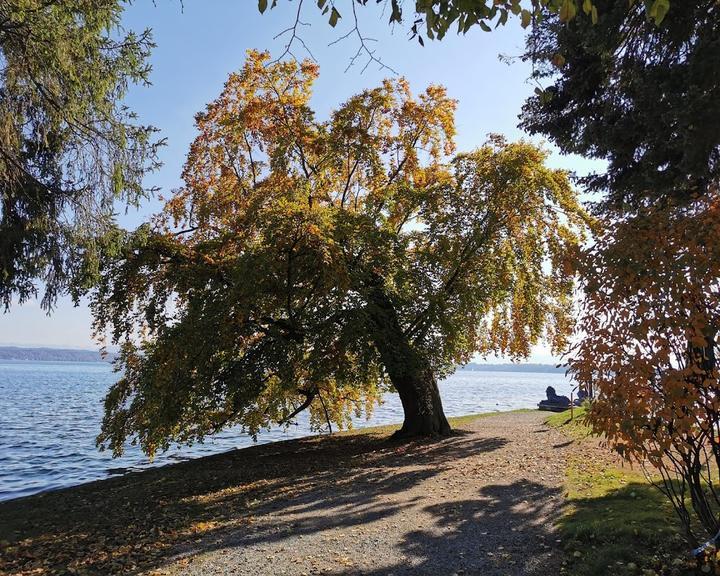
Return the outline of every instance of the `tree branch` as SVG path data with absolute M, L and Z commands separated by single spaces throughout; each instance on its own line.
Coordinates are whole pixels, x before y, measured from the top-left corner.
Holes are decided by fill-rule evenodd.
M 288 416 L 277 422 L 278 425 L 283 425 L 288 424 L 290 420 L 309 407 L 317 395 L 317 389 L 315 389 L 308 391 L 302 389 L 298 389 L 297 392 L 306 397 L 302 404 L 298 407 L 290 414 Z

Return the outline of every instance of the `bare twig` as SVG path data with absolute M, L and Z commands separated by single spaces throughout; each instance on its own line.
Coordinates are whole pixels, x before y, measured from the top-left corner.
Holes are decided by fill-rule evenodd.
M 354 24 L 353 28 L 346 33 L 329 44 L 331 46 L 340 42 L 354 35 L 357 37 L 359 44 L 357 51 L 351 58 L 349 63 L 344 72 L 349 71 L 356 63 L 358 59 L 365 55 L 367 60 L 361 71 L 363 74 L 370 64 L 374 63 L 378 64 L 380 69 L 385 69 L 389 71 L 394 75 L 398 75 L 398 72 L 386 64 L 375 55 L 375 50 L 371 50 L 368 46 L 368 42 L 377 42 L 377 39 L 363 36 L 360 30 L 355 2 L 351 2 Z
M 270 63 L 276 63 L 281 60 L 286 56 L 291 56 L 295 61 L 297 59 L 292 51 L 292 46 L 295 41 L 299 42 L 307 52 L 310 57 L 313 61 L 316 61 L 315 57 L 303 39 L 298 33 L 299 26 L 310 26 L 310 24 L 301 20 L 301 16 L 304 0 L 299 0 L 294 23 L 289 27 L 274 36 L 273 40 L 278 39 L 287 34 L 290 34 L 290 38 L 286 44 L 284 50 L 280 56 Z
M 323 408 L 326 420 L 328 426 L 329 434 L 333 433 L 331 422 L 327 408 L 323 398 L 318 389 L 318 396 L 320 400 L 321 404 Z
M 361 73 L 374 63 L 381 69 L 387 70 L 397 76 L 398 72 L 386 64 L 376 55 L 376 51 L 369 46 L 369 42 L 378 42 L 373 38 L 364 36 L 361 31 L 354 0 L 351 3 L 353 18 L 353 26 L 349 31 L 330 43 L 329 47 L 352 37 L 357 38 L 358 44 L 357 50 L 351 58 L 345 72 L 349 71 L 358 61 L 367 58 L 362 68 Z M 305 22 L 301 19 L 304 0 L 298 0 L 297 8 L 294 21 L 290 26 L 277 34 L 273 39 L 278 39 L 289 34 L 289 38 L 281 54 L 270 63 L 276 63 L 289 55 L 292 59 L 298 60 L 293 51 L 293 43 L 299 43 L 308 54 L 313 61 L 317 61 L 308 45 L 299 33 L 300 26 L 310 26 L 309 22 Z

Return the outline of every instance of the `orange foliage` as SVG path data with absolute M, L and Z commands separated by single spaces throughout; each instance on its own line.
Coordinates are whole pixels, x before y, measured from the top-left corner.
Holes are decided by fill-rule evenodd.
M 650 208 L 609 227 L 595 245 L 585 254 L 584 275 L 585 300 L 579 325 L 584 334 L 569 362 L 571 372 L 581 385 L 595 392 L 596 398 L 589 415 L 590 422 L 625 458 L 650 464 L 663 475 L 663 487 L 680 514 L 691 541 L 696 539 L 689 513 L 685 507 L 685 495 L 689 495 L 697 518 L 708 533 L 714 535 L 719 528 L 715 512 L 718 502 L 712 489 L 718 481 L 720 458 L 720 392 L 715 358 L 720 315 L 720 195 L 715 191 L 686 207 Z

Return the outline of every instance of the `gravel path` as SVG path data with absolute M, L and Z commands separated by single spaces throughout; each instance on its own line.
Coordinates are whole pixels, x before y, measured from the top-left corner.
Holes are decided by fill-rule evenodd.
M 452 438 L 406 443 L 387 441 L 388 430 L 310 438 L 257 446 L 66 489 L 0 503 L 0 576 L 98 575 L 249 576 L 339 574 L 389 575 L 485 575 L 556 574 L 563 556 L 553 527 L 564 503 L 563 485 L 566 456 L 576 447 L 563 434 L 542 424 L 546 413 L 505 413 L 461 422 Z
M 285 487 L 283 497 L 268 504 L 251 502 L 253 511 L 233 526 L 182 545 L 162 568 L 153 570 L 153 574 L 192 575 L 296 575 L 329 574 L 400 575 L 411 574 L 442 575 L 484 575 L 557 574 L 562 554 L 553 528 L 563 503 L 564 460 L 573 446 L 564 435 L 543 425 L 546 413 L 528 412 L 480 418 L 462 426 L 455 436 L 439 442 L 389 446 L 350 454 L 343 466 L 322 466 Z M 307 454 L 308 463 L 317 460 L 316 454 Z

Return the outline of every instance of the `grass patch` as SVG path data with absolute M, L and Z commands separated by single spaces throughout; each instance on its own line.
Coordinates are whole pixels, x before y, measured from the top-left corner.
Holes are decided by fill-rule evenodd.
M 554 413 L 545 420 L 545 423 L 550 426 L 561 429 L 564 433 L 573 438 L 578 439 L 586 438 L 592 434 L 591 429 L 585 421 L 585 417 L 588 410 L 584 407 L 579 407 L 572 410 L 568 410 L 558 413 Z
M 537 410 L 524 408 L 525 409 L 518 409 L 507 411 L 498 411 L 473 414 L 447 418 L 452 427 L 458 427 L 472 422 L 480 418 L 500 416 L 530 412 L 534 412 Z
M 610 573 L 618 575 L 629 574 L 678 574 L 688 567 L 681 559 L 689 551 L 677 528 L 677 520 L 670 504 L 658 490 L 648 483 L 644 475 L 636 471 L 620 469 L 611 464 L 590 461 L 579 455 L 569 461 L 567 474 L 568 508 L 558 525 L 568 554 L 566 571 L 576 576 L 598 576 Z
M 663 494 L 649 483 L 641 471 L 618 467 L 605 453 L 590 445 L 591 430 L 584 421 L 585 408 L 574 409 L 574 418 L 570 419 L 570 411 L 554 414 L 545 421 L 548 425 L 558 428 L 575 440 L 578 450 L 568 461 L 566 473 L 567 508 L 558 525 L 567 554 L 562 573 L 575 576 L 628 575 L 677 575 L 694 573 L 694 565 L 687 561 L 688 547 L 678 530 L 678 522 L 672 507 Z

